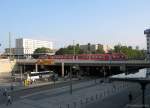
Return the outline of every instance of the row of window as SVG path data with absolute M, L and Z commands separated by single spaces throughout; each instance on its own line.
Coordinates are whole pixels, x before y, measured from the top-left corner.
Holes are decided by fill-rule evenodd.
M 77 56 L 74 58 L 80 58 L 85 59 L 94 58 L 92 59 L 96 58 L 99 59 L 97 58 L 101 59 L 105 57 L 103 56 Z M 61 58 L 66 59 L 72 59 L 74 57 L 72 56 L 55 56 L 50 58 L 63 59 Z

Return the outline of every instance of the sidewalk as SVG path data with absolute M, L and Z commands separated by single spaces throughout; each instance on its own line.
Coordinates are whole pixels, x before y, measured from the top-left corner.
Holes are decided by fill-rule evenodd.
M 125 108 L 142 108 L 142 93 L 141 91 L 140 95 L 137 96 L 136 99 L 135 99 L 129 104 L 124 107 Z M 145 87 L 147 88 L 145 91 L 145 108 L 150 108 L 150 100 L 149 102 L 150 98 L 150 91 L 149 93 L 150 89 L 150 86 Z

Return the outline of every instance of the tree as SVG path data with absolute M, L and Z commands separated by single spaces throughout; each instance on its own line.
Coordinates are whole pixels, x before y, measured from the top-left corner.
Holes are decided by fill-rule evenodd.
M 104 54 L 105 52 L 103 48 L 103 45 L 98 45 L 98 49 L 96 50 L 96 54 Z
M 41 47 L 43 48 L 39 48 L 35 49 L 34 54 L 42 54 L 45 53 L 43 54 L 47 53 L 51 53 L 53 51 L 49 48 Z
M 133 49 L 132 46 L 123 46 L 120 44 L 114 46 L 114 51 L 112 52 L 121 53 L 125 53 L 123 54 L 128 55 L 126 56 L 130 59 L 144 59 L 145 57 L 145 52 L 142 50 L 137 49 Z
M 52 53 L 53 51 L 49 48 L 42 47 L 40 48 L 35 49 L 34 54 L 31 56 L 34 58 L 38 58 L 40 55 L 44 55 L 48 53 Z
M 87 45 L 87 50 L 85 50 L 81 49 L 79 44 L 74 45 L 76 46 L 70 45 L 68 47 L 64 48 L 60 48 L 55 54 L 57 55 L 70 54 L 74 54 L 74 46 L 75 48 L 75 54 L 99 54 L 104 53 L 103 46 L 104 45 L 98 45 L 98 49 L 96 51 L 92 51 L 91 46 L 91 45 L 89 42 Z
M 76 46 L 70 45 L 69 46 L 65 48 L 61 48 L 57 51 L 56 52 L 55 54 L 57 55 L 70 54 L 74 54 L 74 46 L 75 48 L 75 54 L 82 54 L 83 52 L 84 51 L 80 49 L 80 45 L 78 44 L 74 45 Z

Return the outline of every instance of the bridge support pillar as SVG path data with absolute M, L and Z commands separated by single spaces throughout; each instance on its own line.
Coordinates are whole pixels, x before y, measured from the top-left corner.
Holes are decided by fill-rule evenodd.
M 38 72 L 38 64 L 35 64 L 35 71 Z
M 103 71 L 103 77 L 105 78 L 106 77 L 105 66 L 102 67 Z
M 62 69 L 61 67 L 62 73 L 61 71 L 61 76 L 64 77 L 64 62 L 62 62 L 61 65 Z
M 20 64 L 20 78 L 22 82 L 23 76 L 22 68 L 23 68 Z
M 126 65 L 121 65 L 120 67 L 120 71 L 121 71 L 125 72 L 126 70 Z

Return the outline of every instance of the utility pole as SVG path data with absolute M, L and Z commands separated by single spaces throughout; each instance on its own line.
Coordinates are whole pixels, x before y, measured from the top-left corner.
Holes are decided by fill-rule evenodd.
M 2 53 L 0 51 L 0 57 Z M 0 42 L 0 46 L 1 48 L 1 44 Z
M 11 57 L 12 52 L 11 51 L 11 33 L 9 31 L 9 59 L 11 67 L 11 69 L 10 74 L 11 72 L 11 78 L 12 82 L 11 82 L 13 86 L 13 69 L 11 63 L 12 58 Z
M 9 58 L 11 61 L 11 33 L 9 31 Z
M 70 66 L 70 94 L 72 94 L 72 66 Z
M 75 60 L 75 41 L 73 39 L 73 60 Z

